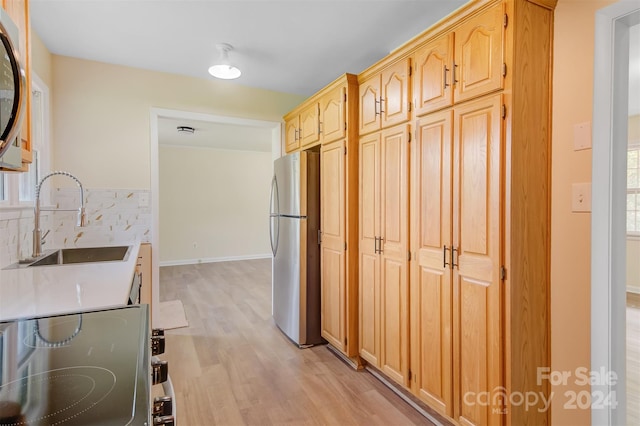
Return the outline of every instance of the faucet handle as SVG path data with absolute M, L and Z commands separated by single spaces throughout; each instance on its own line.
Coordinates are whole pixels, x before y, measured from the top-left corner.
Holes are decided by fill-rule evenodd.
M 45 240 L 47 236 L 50 232 L 50 230 L 47 230 L 40 238 L 40 243 L 41 245 L 45 244 Z
M 80 207 L 78 210 L 78 217 L 76 226 L 81 227 L 87 226 L 86 225 L 86 214 L 85 209 L 84 207 Z

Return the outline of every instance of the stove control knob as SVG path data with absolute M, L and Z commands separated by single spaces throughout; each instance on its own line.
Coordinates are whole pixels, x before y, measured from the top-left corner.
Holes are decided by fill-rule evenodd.
M 175 425 L 175 421 L 173 416 L 162 416 L 160 417 L 154 417 L 153 424 L 155 426 L 162 425 L 173 426 Z
M 152 383 L 153 385 L 162 383 L 168 380 L 168 365 L 167 361 L 152 361 Z
M 153 405 L 153 417 L 160 416 L 168 416 L 173 414 L 172 409 L 172 397 L 168 396 L 163 396 L 159 397 L 155 397 Z
M 151 338 L 151 351 L 153 356 L 164 354 L 165 350 L 165 337 L 163 336 L 155 336 Z
M 152 337 L 160 336 L 164 336 L 165 334 L 164 329 L 158 328 L 154 328 L 156 329 L 152 329 Z

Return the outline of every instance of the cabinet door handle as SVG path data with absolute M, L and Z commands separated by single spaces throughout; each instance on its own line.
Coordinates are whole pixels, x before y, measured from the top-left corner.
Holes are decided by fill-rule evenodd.
M 443 247 L 443 267 L 445 268 L 449 265 L 447 262 L 447 250 L 449 250 L 445 244 Z
M 381 113 L 378 110 L 378 104 L 381 102 L 378 99 L 374 99 L 374 108 L 375 116 L 379 115 Z
M 383 252 L 383 247 L 382 249 L 384 239 L 382 237 L 378 237 L 379 239 L 379 248 L 378 253 L 382 254 Z
M 379 103 L 380 101 L 380 114 L 384 113 L 385 112 L 382 108 L 382 103 L 387 101 L 381 97 Z
M 451 249 L 451 269 L 456 268 L 460 269 L 459 268 L 459 266 L 456 262 L 455 257 L 457 251 L 458 253 L 458 258 L 459 256 L 459 250 L 452 246 Z
M 377 254 L 378 252 L 378 237 L 376 237 L 378 236 L 374 237 L 374 253 Z
M 456 84 L 458 83 L 456 72 L 458 66 L 454 61 L 453 66 L 453 83 Z
M 444 78 L 444 87 L 446 90 L 446 88 L 451 85 L 447 82 L 447 74 L 449 70 L 445 64 L 444 67 L 444 74 L 443 72 Z

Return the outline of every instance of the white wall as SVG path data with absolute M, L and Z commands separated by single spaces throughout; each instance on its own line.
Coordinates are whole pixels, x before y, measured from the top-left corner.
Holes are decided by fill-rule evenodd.
M 161 145 L 159 149 L 160 261 L 161 265 L 205 262 L 271 256 L 268 221 L 270 188 L 272 173 L 272 160 L 270 152 L 241 151 L 167 146 Z
M 93 188 L 150 189 L 150 108 L 165 108 L 192 112 L 279 122 L 283 115 L 302 101 L 304 97 L 243 86 L 239 83 L 187 77 L 54 55 L 52 60 L 53 76 L 53 125 L 54 167 L 72 172 L 79 177 L 85 186 Z M 60 180 L 58 184 L 68 186 L 68 182 Z

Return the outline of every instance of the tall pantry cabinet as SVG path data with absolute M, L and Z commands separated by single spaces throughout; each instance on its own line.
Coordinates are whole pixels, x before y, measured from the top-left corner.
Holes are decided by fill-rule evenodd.
M 321 335 L 331 346 L 348 358 L 357 367 L 361 366 L 358 350 L 358 192 L 358 90 L 356 75 L 344 74 L 284 116 L 285 126 L 285 151 L 289 153 L 299 150 L 314 150 L 320 152 L 321 172 L 321 205 L 319 242 L 321 254 Z
M 358 108 L 357 85 L 356 75 L 346 74 L 323 90 L 324 95 L 320 98 L 321 134 L 322 143 L 321 150 L 321 271 L 321 335 L 334 347 L 351 360 L 358 368 L 361 364 L 358 355 L 358 269 L 357 264 L 358 248 L 358 184 L 357 114 Z
M 411 62 L 409 56 L 398 60 L 385 61 L 359 75 L 360 113 L 360 171 L 359 184 L 360 188 L 359 293 L 359 316 L 360 356 L 371 365 L 377 368 L 401 385 L 408 385 L 409 359 L 408 337 L 409 333 L 408 250 L 409 246 L 408 201 L 409 177 L 409 142 L 411 135 L 409 122 L 411 108 L 410 93 Z M 375 93 L 382 93 L 377 99 Z
M 414 41 L 415 140 L 411 147 L 411 223 L 410 310 L 411 390 L 427 404 L 461 424 L 549 424 L 549 413 L 540 406 L 525 408 L 509 396 L 534 392 L 549 395 L 548 383 L 537 381 L 537 368 L 549 366 L 549 318 L 550 107 L 553 12 L 556 1 L 505 0 L 473 2 L 427 32 L 424 41 Z M 488 403 L 480 395 L 489 395 Z

